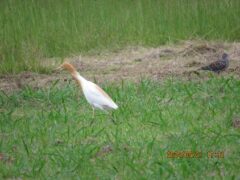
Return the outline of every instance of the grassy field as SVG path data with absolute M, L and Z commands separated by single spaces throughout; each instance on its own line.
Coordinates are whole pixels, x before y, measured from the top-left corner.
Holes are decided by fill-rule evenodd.
M 213 75 L 212 77 L 200 76 L 188 82 L 180 78 L 169 78 L 171 75 L 162 77 L 163 73 L 176 72 L 176 64 L 163 64 L 162 69 L 155 69 L 154 74 L 163 78 L 158 81 L 144 79 L 139 83 L 124 81 L 120 83 L 107 83 L 101 85 L 113 98 L 120 108 L 108 114 L 97 110 L 95 118 L 92 117 L 92 110 L 77 87 L 71 82 L 62 82 L 56 81 L 49 86 L 34 88 L 31 84 L 31 80 L 38 83 L 43 76 L 26 73 L 18 77 L 7 77 L 1 83 L 3 88 L 0 92 L 0 179 L 12 179 L 16 178 L 29 179 L 151 179 L 168 178 L 172 179 L 225 178 L 240 179 L 240 158 L 240 133 L 239 129 L 240 119 L 240 83 L 239 76 L 234 77 L 229 74 L 238 72 L 238 48 L 227 49 L 228 46 L 214 47 L 208 61 L 215 59 L 221 48 L 232 53 L 231 69 L 224 76 Z M 174 43 L 182 40 L 197 39 L 234 42 L 240 40 L 240 0 L 234 0 L 171 0 L 167 1 L 161 0 L 94 0 L 51 1 L 45 0 L 37 1 L 1 0 L 0 5 L 0 74 L 13 73 L 24 71 L 33 71 L 43 73 L 49 72 L 52 67 L 45 67 L 50 61 L 81 54 L 93 54 L 106 51 L 112 52 L 128 46 L 140 46 L 155 47 L 167 43 Z M 125 77 L 124 71 L 129 72 L 141 67 L 150 65 L 154 66 L 160 58 L 159 50 L 154 54 L 142 55 L 142 59 L 134 58 L 120 62 L 127 69 L 120 71 L 118 67 L 118 62 L 113 62 L 114 66 L 109 66 L 110 76 L 114 76 L 117 71 L 119 78 Z M 88 62 L 84 62 L 85 68 L 79 66 L 85 76 L 95 75 L 107 72 L 107 62 L 93 66 Z M 183 63 L 179 68 L 185 68 L 183 74 L 189 70 L 189 63 L 194 63 L 197 57 L 188 55 L 191 61 Z M 176 61 L 185 59 L 184 54 L 172 52 L 173 56 L 168 56 Z M 147 68 L 143 71 L 137 71 L 127 76 L 147 74 Z M 186 152 L 178 156 L 198 156 L 177 158 L 176 152 Z M 53 73 L 57 80 L 63 77 Z M 146 60 L 153 60 L 148 64 L 144 64 Z M 7 88 L 14 89 L 10 93 Z M 203 52 L 202 56 L 208 54 Z M 50 79 L 45 82 L 54 81 Z
M 180 40 L 200 38 L 201 39 L 231 41 L 240 40 L 240 0 L 215 0 L 201 0 L 197 1 L 183 0 L 171 0 L 167 1 L 161 0 L 123 0 L 119 1 L 111 0 L 96 1 L 82 0 L 75 0 L 47 1 L 49 0 L 36 1 L 2 0 L 0 3 L 0 60 L 1 64 L 0 69 L 0 74 L 5 73 L 16 73 L 20 71 L 27 70 L 41 72 L 46 72 L 47 70 L 42 60 L 46 58 L 55 57 L 64 57 L 81 53 L 89 53 L 99 51 L 105 49 L 117 49 L 129 45 L 156 46 L 169 42 L 175 42 Z
M 161 82 L 155 82 L 147 80 L 143 80 L 138 84 L 123 82 L 117 85 L 113 84 L 103 85 L 103 87 L 116 101 L 120 108 L 114 112 L 108 114 L 98 111 L 93 120 L 91 108 L 73 83 L 67 83 L 62 87 L 56 82 L 49 88 L 34 90 L 28 87 L 11 95 L 0 93 L 0 140 L 0 178 L 10 178 L 59 179 L 79 177 L 93 179 L 158 179 L 162 177 L 174 179 L 190 179 L 212 177 L 218 178 L 222 177 L 239 179 L 240 130 L 233 127 L 232 121 L 240 116 L 240 81 L 232 77 L 223 77 L 217 76 L 205 81 L 197 80 L 189 82 L 173 79 L 167 79 Z M 197 158 L 168 158 L 168 151 L 189 151 L 203 153 Z M 208 152 L 224 152 L 224 157 L 208 157 Z

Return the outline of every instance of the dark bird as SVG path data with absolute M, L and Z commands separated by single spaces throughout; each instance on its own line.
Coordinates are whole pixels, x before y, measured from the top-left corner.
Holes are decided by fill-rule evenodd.
M 223 53 L 222 58 L 217 60 L 217 61 L 214 62 L 207 66 L 201 67 L 201 70 L 207 70 L 219 73 L 219 72 L 224 70 L 228 68 L 229 64 L 229 55 L 227 53 Z

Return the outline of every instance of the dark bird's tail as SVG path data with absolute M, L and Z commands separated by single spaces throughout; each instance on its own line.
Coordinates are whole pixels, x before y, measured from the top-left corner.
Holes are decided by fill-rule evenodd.
M 211 70 L 211 67 L 209 66 L 203 66 L 205 67 L 201 67 L 200 70 Z

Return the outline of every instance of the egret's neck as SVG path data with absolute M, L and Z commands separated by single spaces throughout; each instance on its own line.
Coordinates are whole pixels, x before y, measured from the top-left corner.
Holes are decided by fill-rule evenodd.
M 72 76 L 83 89 L 83 85 L 85 81 L 88 81 L 82 77 L 77 71 L 74 66 L 73 66 L 69 63 L 66 62 L 62 64 L 61 67 L 65 69 L 69 72 L 70 72 Z
M 71 73 L 73 77 L 82 88 L 83 88 L 83 85 L 86 80 L 86 79 L 81 76 L 76 70 L 74 73 Z

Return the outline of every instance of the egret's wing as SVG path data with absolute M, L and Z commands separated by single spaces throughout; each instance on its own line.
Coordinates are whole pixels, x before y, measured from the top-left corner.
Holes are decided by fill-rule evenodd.
M 92 103 L 100 105 L 104 108 L 106 109 L 108 108 L 112 108 L 116 109 L 118 107 L 109 96 L 107 93 L 98 86 L 95 84 L 89 81 L 88 98 L 89 96 L 90 101 L 92 101 Z

